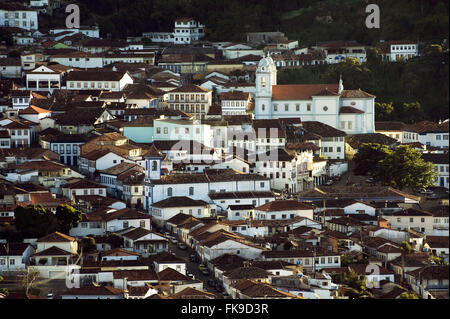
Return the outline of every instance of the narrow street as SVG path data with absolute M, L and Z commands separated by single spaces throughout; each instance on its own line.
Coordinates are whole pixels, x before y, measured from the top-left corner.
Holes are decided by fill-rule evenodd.
M 188 246 L 186 250 L 179 249 L 177 245 L 170 243 L 169 247 L 169 251 L 182 258 L 186 259 L 186 265 L 187 273 L 193 274 L 196 280 L 201 280 L 204 284 L 204 290 L 214 294 L 219 298 L 222 299 L 223 297 L 222 293 L 217 292 L 215 288 L 208 285 L 208 279 L 215 279 L 212 273 L 208 276 L 206 276 L 200 272 L 199 268 L 200 262 L 196 263 L 190 261 L 189 258 L 190 255 L 195 254 L 194 250 Z

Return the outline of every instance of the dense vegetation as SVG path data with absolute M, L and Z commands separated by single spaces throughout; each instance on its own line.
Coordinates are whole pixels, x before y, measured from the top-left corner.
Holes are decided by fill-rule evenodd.
M 383 185 L 393 187 L 401 190 L 407 188 L 414 190 L 422 190 L 432 186 L 435 178 L 439 175 L 435 170 L 435 164 L 422 160 L 422 155 L 420 151 L 413 149 L 406 145 L 399 146 L 394 149 L 390 149 L 386 146 L 370 143 L 368 144 L 362 144 L 353 159 L 355 164 L 354 173 L 358 175 L 371 175 L 375 181 L 379 182 Z M 409 250 L 407 246 L 404 250 Z
M 449 84 L 448 51 L 443 52 L 441 46 L 434 46 L 425 48 L 423 57 L 403 62 L 383 62 L 376 56 L 374 51 L 368 51 L 368 63 L 363 63 L 350 59 L 342 63 L 330 65 L 321 65 L 311 66 L 296 70 L 288 70 L 279 72 L 278 79 L 278 84 L 307 83 L 337 83 L 341 73 L 343 78 L 345 89 L 361 89 L 376 96 L 376 120 L 398 120 L 410 123 L 426 119 L 436 121 L 447 119 L 449 115 L 448 111 L 449 99 Z
M 290 38 L 299 40 L 302 45 L 310 45 L 320 41 L 343 39 L 348 40 L 356 40 L 366 44 L 372 44 L 381 39 L 403 39 L 407 33 L 414 40 L 440 42 L 448 37 L 448 0 L 374 0 L 369 2 L 379 4 L 381 15 L 381 29 L 366 29 L 365 25 L 367 1 L 358 0 L 237 0 L 120 0 L 78 0 L 81 6 L 82 20 L 95 16 L 103 31 L 114 36 L 124 36 L 139 35 L 146 31 L 172 30 L 174 17 L 191 16 L 200 20 L 208 27 L 208 39 L 213 40 L 228 40 L 237 41 L 245 39 L 245 31 L 283 31 Z M 81 24 L 88 24 L 85 20 Z

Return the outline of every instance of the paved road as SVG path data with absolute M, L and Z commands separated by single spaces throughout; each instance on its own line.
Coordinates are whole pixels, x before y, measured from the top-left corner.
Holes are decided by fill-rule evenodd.
M 204 290 L 205 290 L 214 294 L 219 298 L 223 298 L 223 295 L 215 290 L 215 288 L 208 286 L 208 279 L 214 279 L 213 273 L 208 276 L 203 275 L 198 268 L 200 263 L 194 263 L 189 260 L 189 256 L 196 252 L 188 246 L 186 250 L 182 250 L 177 247 L 177 245 L 170 243 L 169 250 L 173 253 L 178 256 L 186 259 L 186 263 L 187 273 L 190 273 L 194 275 L 196 280 L 201 280 L 204 284 Z

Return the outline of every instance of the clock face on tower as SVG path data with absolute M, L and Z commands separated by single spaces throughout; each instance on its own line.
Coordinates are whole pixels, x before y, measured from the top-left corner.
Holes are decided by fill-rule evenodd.
M 326 107 L 325 105 L 323 108 L 324 111 L 327 111 L 328 109 L 327 105 Z

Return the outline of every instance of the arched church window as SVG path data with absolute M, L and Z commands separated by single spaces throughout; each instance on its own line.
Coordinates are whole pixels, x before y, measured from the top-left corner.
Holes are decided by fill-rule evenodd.
M 167 196 L 172 196 L 172 189 L 170 186 L 167 190 Z
M 266 81 L 265 77 L 262 77 L 261 80 L 261 87 L 265 87 L 266 85 Z

